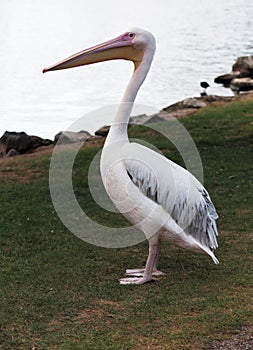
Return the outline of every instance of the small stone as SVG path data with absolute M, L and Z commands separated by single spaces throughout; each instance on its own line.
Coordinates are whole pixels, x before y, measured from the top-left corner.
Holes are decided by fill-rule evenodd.
M 6 155 L 6 157 L 11 157 L 20 155 L 20 153 L 15 149 L 10 149 Z
M 188 98 L 182 101 L 182 106 L 186 108 L 202 108 L 207 106 L 205 102 L 202 101 L 195 98 Z

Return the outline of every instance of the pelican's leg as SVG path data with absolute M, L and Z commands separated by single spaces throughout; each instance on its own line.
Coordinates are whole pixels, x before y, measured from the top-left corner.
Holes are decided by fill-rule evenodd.
M 156 255 L 153 269 L 152 276 L 159 276 L 164 275 L 166 274 L 161 271 L 157 269 L 159 256 L 160 255 L 161 247 L 161 241 L 159 238 L 158 243 L 157 251 Z
M 158 270 L 157 268 L 159 255 L 160 254 L 161 246 L 161 242 L 162 241 L 158 240 L 157 247 L 156 257 L 155 258 L 153 270 L 152 272 L 152 276 L 157 277 L 163 275 L 165 274 L 163 272 Z M 146 268 L 138 268 L 134 269 L 127 269 L 125 273 L 127 274 L 125 275 L 139 277 L 143 277 L 145 269 Z
M 157 262 L 159 251 L 159 243 L 157 242 L 153 244 L 149 242 L 149 253 L 145 268 L 142 277 L 132 277 L 124 278 L 120 279 L 120 284 L 143 284 L 152 281 L 152 274 L 154 267 Z

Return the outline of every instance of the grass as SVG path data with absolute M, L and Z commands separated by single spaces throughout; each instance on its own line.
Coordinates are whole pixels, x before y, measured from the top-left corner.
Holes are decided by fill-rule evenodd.
M 147 242 L 125 249 L 106 249 L 87 244 L 70 233 L 59 220 L 51 201 L 48 184 L 49 152 L 12 159 L 3 159 L 0 163 L 0 211 L 0 233 L 1 237 L 0 260 L 1 270 L 0 349 L 75 350 L 97 349 L 106 350 L 168 349 L 173 350 L 206 349 L 212 340 L 221 339 L 239 330 L 242 325 L 250 325 L 253 321 L 252 302 L 253 294 L 252 275 L 253 271 L 252 200 L 252 152 L 253 102 L 242 102 L 204 109 L 181 121 L 194 139 L 203 161 L 205 185 L 211 194 L 219 214 L 219 248 L 216 253 L 221 265 L 215 266 L 208 257 L 193 254 L 164 243 L 159 267 L 167 274 L 155 283 L 139 286 L 120 286 L 117 279 L 123 276 L 125 268 L 144 266 L 147 253 Z M 101 209 L 90 198 L 86 176 L 90 162 L 98 151 L 98 147 L 90 147 L 80 151 L 75 162 L 74 185 L 80 205 L 90 216 L 111 226 L 126 225 L 125 220 L 118 214 L 111 214 Z M 180 155 L 168 141 L 143 126 L 131 127 L 131 137 L 143 139 L 159 148 L 173 160 L 182 163 Z

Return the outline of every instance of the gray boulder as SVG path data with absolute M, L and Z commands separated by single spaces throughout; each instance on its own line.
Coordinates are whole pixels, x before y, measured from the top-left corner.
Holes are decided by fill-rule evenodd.
M 200 99 L 192 98 L 188 98 L 182 101 L 182 107 L 185 108 L 196 108 L 196 109 L 205 107 L 207 106 L 205 102 L 201 101 Z
M 156 114 L 152 115 L 147 116 L 149 115 L 144 114 L 133 117 L 130 118 L 130 123 L 133 124 L 138 125 L 142 125 L 159 122 L 163 121 L 167 118 L 164 117 L 165 113 L 164 111 L 161 111 Z
M 54 143 L 61 144 L 67 144 L 79 142 L 83 142 L 87 140 L 91 137 L 91 134 L 89 132 L 85 131 L 76 132 L 68 131 L 62 131 L 55 135 L 54 139 Z
M 130 118 L 129 122 L 132 124 L 139 125 L 141 125 L 149 121 L 150 117 L 151 116 L 147 116 L 146 114 L 140 114 L 142 115 L 135 116 Z

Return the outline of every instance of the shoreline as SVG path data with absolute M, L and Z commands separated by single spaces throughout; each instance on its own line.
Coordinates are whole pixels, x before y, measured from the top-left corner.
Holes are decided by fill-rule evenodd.
M 0 139 L 0 159 L 11 158 L 40 153 L 53 149 L 55 145 L 60 143 L 63 146 L 69 145 L 73 143 L 80 142 L 84 143 L 83 147 L 89 147 L 102 145 L 110 127 L 108 124 L 100 127 L 93 135 L 86 131 L 73 132 L 69 131 L 66 132 L 62 131 L 56 134 L 53 140 L 40 138 L 40 136 L 28 135 L 24 132 L 18 133 L 11 131 L 9 136 L 14 137 L 14 140 L 8 140 L 8 134 L 5 138 L 6 131 Z M 173 118 L 179 119 L 193 114 L 200 109 L 210 107 L 225 105 L 228 103 L 249 101 L 253 101 L 253 91 L 233 96 L 208 95 L 204 96 L 187 98 L 166 107 L 162 109 L 157 113 L 153 115 L 148 115 L 144 114 L 131 117 L 130 120 L 129 125 L 144 125 L 150 123 L 159 122 Z M 23 142 L 25 137 L 25 146 L 21 143 Z

